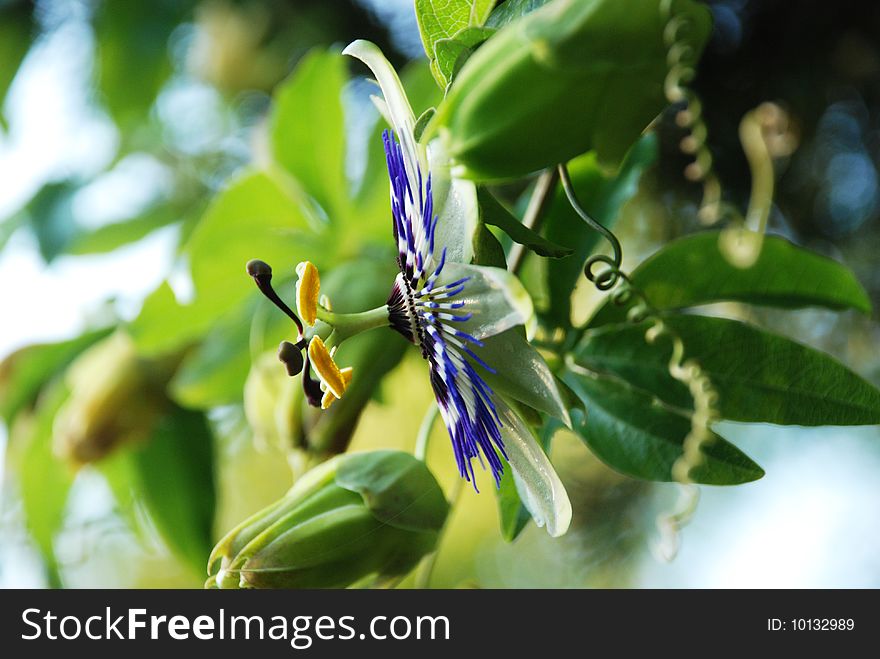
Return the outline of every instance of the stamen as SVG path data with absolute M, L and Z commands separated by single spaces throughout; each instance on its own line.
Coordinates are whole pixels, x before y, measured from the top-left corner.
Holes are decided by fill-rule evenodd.
M 310 327 L 314 325 L 317 318 L 317 308 L 320 291 L 320 280 L 318 270 L 310 261 L 304 261 L 297 264 L 296 271 L 298 278 L 296 285 L 296 301 L 297 309 L 305 321 Z
M 271 285 L 272 273 L 271 267 L 266 263 L 257 259 L 251 259 L 246 265 L 247 273 L 254 279 L 257 286 L 262 293 L 289 317 L 291 318 L 297 327 L 300 339 L 302 337 L 303 331 L 303 326 L 301 321 L 296 315 L 279 297 Z
M 333 394 L 337 398 L 341 398 L 346 388 L 346 382 L 332 356 L 319 336 L 314 336 L 309 343 L 308 353 L 316 372 L 321 380 Z

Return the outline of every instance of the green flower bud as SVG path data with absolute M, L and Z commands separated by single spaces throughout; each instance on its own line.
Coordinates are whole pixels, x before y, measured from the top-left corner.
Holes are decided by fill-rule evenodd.
M 130 338 L 122 332 L 117 332 L 100 341 L 81 354 L 71 365 L 66 374 L 67 384 L 71 392 L 70 397 L 59 411 L 54 424 L 54 450 L 60 456 L 78 463 L 98 461 L 119 445 L 146 439 L 158 419 L 165 410 L 168 402 L 164 390 L 177 362 L 177 357 L 165 360 L 149 361 L 139 357 Z
M 661 0 L 555 0 L 495 33 L 466 61 L 422 138 L 425 142 L 438 133 L 446 137 L 449 155 L 460 164 L 462 175 L 483 180 L 514 178 L 563 162 L 594 148 L 604 164 L 616 165 L 666 103 L 663 87 L 667 72 L 667 47 L 663 34 L 671 20 L 661 9 Z M 676 37 L 689 47 L 688 60 L 697 61 L 712 28 L 709 9 L 691 0 L 674 2 Z
M 434 547 L 448 511 L 448 505 L 438 484 L 425 465 L 408 453 L 392 450 L 339 455 L 305 474 L 281 500 L 254 515 L 229 532 L 216 546 L 209 559 L 208 587 L 229 588 L 324 588 L 345 587 L 366 577 L 386 578 L 405 575 Z

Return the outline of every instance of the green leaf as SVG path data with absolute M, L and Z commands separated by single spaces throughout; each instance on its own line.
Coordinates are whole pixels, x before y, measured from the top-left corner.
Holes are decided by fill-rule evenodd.
M 500 485 L 497 491 L 497 497 L 502 537 L 509 542 L 515 540 L 532 518 L 528 510 L 522 502 L 518 493 L 511 468 L 506 468 L 503 473 Z M 540 444 L 543 451 L 549 454 L 550 450 L 550 441 L 553 435 L 562 425 L 558 420 L 551 419 L 541 428 L 540 439 Z
M 546 4 L 549 0 L 505 0 L 496 7 L 492 12 L 486 22 L 486 27 L 500 28 L 530 13 Z
M 563 191 L 559 186 L 547 211 L 544 231 L 548 240 L 562 242 L 575 248 L 571 256 L 547 262 L 547 284 L 549 295 L 548 319 L 557 326 L 566 327 L 571 324 L 571 300 L 572 292 L 583 271 L 585 261 L 598 245 L 600 250 L 608 249 L 607 244 L 600 244 L 601 236 L 587 226 L 571 207 Z M 627 156 L 619 171 L 613 176 L 604 175 L 592 152 L 569 162 L 568 168 L 579 202 L 592 217 L 607 227 L 614 224 L 624 204 L 636 193 L 641 175 L 657 159 L 657 138 L 650 134 L 639 140 Z
M 308 258 L 321 268 L 334 256 L 310 226 L 303 197 L 282 171 L 262 172 L 250 170 L 238 177 L 216 197 L 195 229 L 184 250 L 189 260 L 196 297 L 190 304 L 179 304 L 168 285 L 163 285 L 147 298 L 140 314 L 128 328 L 141 353 L 148 355 L 164 352 L 185 345 L 202 336 L 228 313 L 234 310 L 254 292 L 254 283 L 245 271 L 245 263 L 252 258 L 260 258 L 274 266 L 277 278 L 293 273 L 297 263 Z
M 469 27 L 477 27 L 483 25 L 495 4 L 495 0 L 415 0 L 416 15 L 425 52 L 432 61 L 432 69 L 439 84 L 445 87 L 445 79 L 441 78 L 434 62 L 435 54 L 435 45 L 438 40 L 454 38 L 456 34 Z
M 683 340 L 686 359 L 695 358 L 710 378 L 719 395 L 718 408 L 722 417 L 736 421 L 802 425 L 855 425 L 880 423 L 880 391 L 826 354 L 741 322 L 726 319 L 683 315 L 668 315 L 663 319 Z M 637 325 L 612 325 L 588 332 L 574 354 L 577 362 L 588 368 L 612 373 L 653 394 L 672 405 L 684 408 L 692 407 L 690 395 L 682 384 L 672 379 L 668 372 L 669 341 L 659 341 L 653 346 L 643 340 L 648 324 Z
M 214 473 L 213 439 L 205 414 L 177 408 L 159 422 L 149 440 L 141 446 L 133 449 L 134 463 L 140 492 L 153 520 L 169 547 L 201 575 L 213 545 L 213 525 L 216 501 Z
M 97 51 L 97 86 L 109 111 L 117 123 L 129 124 L 143 120 L 162 86 L 172 72 L 168 43 L 169 37 L 189 12 L 192 3 L 173 0 L 162 0 L 148 3 L 116 2 L 102 2 L 95 7 L 94 22 Z
M 496 200 L 494 196 L 483 188 L 478 188 L 478 199 L 480 206 L 481 219 L 483 223 L 497 227 L 506 233 L 513 241 L 525 246 L 539 255 L 552 258 L 560 258 L 572 254 L 573 250 L 569 248 L 546 239 L 524 225 Z
M 336 476 L 336 483 L 343 488 L 360 494 L 373 516 L 390 526 L 413 531 L 438 531 L 444 524 L 449 508 L 448 504 L 439 485 L 424 463 L 406 452 L 395 450 L 381 450 L 361 453 L 352 453 L 341 458 Z
M 71 340 L 50 344 L 41 344 L 24 347 L 6 357 L 0 364 L 0 416 L 9 424 L 22 409 L 34 403 L 41 390 L 53 376 L 59 373 L 84 350 L 110 333 L 109 328 L 86 333 Z
M 72 244 L 65 250 L 67 253 L 77 255 L 106 253 L 140 240 L 156 230 L 181 219 L 169 206 L 161 205 L 151 209 L 139 216 L 127 220 L 111 223 L 89 232 L 83 232 L 72 240 Z
M 468 59 L 425 132 L 426 137 L 447 134 L 449 154 L 458 162 L 463 175 L 479 181 L 510 180 L 564 162 L 591 149 L 596 151 L 600 164 L 616 167 L 641 134 L 667 104 L 662 88 L 667 74 L 667 49 L 663 36 L 667 22 L 660 8 L 660 0 L 556 0 L 499 30 Z M 679 31 L 690 59 L 697 60 L 711 31 L 711 14 L 704 5 L 690 0 L 676 3 L 675 10 L 686 21 L 689 29 Z
M 852 308 L 870 314 L 871 305 L 867 294 L 851 271 L 836 261 L 801 248 L 777 236 L 766 236 L 759 258 L 752 267 L 744 269 L 731 265 L 719 249 L 719 231 L 707 231 L 672 241 L 637 267 L 631 275 L 634 286 L 643 292 L 652 306 L 660 310 L 675 309 L 728 300 L 785 308 L 817 306 L 838 310 Z M 607 301 L 588 323 L 590 327 L 626 320 L 626 307 L 619 307 Z
M 434 57 L 433 68 L 439 75 L 441 83 L 446 89 L 450 85 L 468 57 L 474 52 L 476 48 L 494 34 L 495 30 L 490 28 L 476 27 L 469 27 L 461 30 L 450 38 L 438 39 L 434 45 Z
M 350 211 L 345 176 L 345 132 L 341 94 L 347 79 L 344 59 L 340 54 L 321 50 L 313 50 L 302 59 L 293 74 L 276 90 L 270 124 L 270 138 L 274 159 L 304 186 L 306 192 L 316 199 L 331 219 Z
M 568 371 L 562 378 L 583 400 L 587 410 L 586 416 L 578 410 L 573 411 L 576 431 L 592 451 L 605 463 L 621 473 L 638 478 L 657 481 L 672 481 L 671 467 L 682 454 L 682 443 L 692 427 L 689 418 L 665 406 L 653 397 L 618 380 L 606 377 L 577 374 Z M 703 463 L 691 471 L 690 476 L 695 482 L 716 485 L 731 485 L 753 481 L 763 476 L 763 470 L 737 448 L 715 434 L 714 439 L 703 447 Z
M 504 248 L 496 237 L 486 226 L 482 221 L 480 223 L 473 237 L 474 264 L 502 268 L 507 268 Z
M 21 421 L 25 426 L 26 441 L 17 470 L 20 481 L 22 501 L 27 527 L 45 562 L 50 581 L 54 587 L 61 586 L 54 549 L 54 537 L 62 525 L 67 498 L 75 476 L 73 469 L 57 459 L 53 451 L 53 424 L 55 415 L 69 395 L 68 389 L 59 383 L 48 390 L 40 400 L 33 418 Z M 15 426 L 12 439 L 16 444 L 20 441 L 18 424 Z
M 30 47 L 32 38 L 34 36 L 33 3 L 20 1 L 21 2 L 7 2 L 0 4 L 0 108 L 3 107 L 7 92 L 18 71 L 20 65 Z

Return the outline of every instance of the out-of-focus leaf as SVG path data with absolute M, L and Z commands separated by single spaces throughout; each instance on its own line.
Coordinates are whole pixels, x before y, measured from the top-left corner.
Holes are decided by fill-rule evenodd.
M 18 412 L 35 401 L 41 389 L 50 381 L 53 376 L 59 373 L 75 358 L 87 348 L 110 333 L 110 329 L 105 329 L 86 333 L 74 339 L 52 344 L 38 344 L 25 347 L 7 356 L 0 364 L 0 416 L 10 425 Z
M 707 231 L 672 241 L 637 267 L 631 275 L 634 286 L 645 294 L 650 304 L 660 310 L 676 309 L 725 300 L 786 308 L 819 306 L 837 310 L 852 308 L 870 314 L 871 305 L 867 294 L 851 271 L 838 262 L 796 246 L 779 237 L 766 236 L 758 261 L 751 267 L 743 269 L 731 265 L 719 249 L 719 231 Z M 594 326 L 625 321 L 627 308 L 606 302 L 590 320 L 589 325 Z
M 515 179 L 571 159 L 593 149 L 602 165 L 616 167 L 646 128 L 668 103 L 662 89 L 668 71 L 664 33 L 668 22 L 657 0 L 556 0 L 510 24 L 489 38 L 465 63 L 425 132 L 424 140 L 444 134 L 450 156 L 459 164 L 459 171 L 471 180 L 486 181 Z M 677 33 L 684 46 L 682 53 L 690 62 L 698 59 L 711 31 L 711 14 L 703 4 L 686 0 L 675 4 L 675 14 L 687 22 L 688 30 Z
M 105 104 L 117 123 L 126 124 L 143 119 L 172 70 L 168 47 L 168 38 L 188 13 L 193 3 L 188 0 L 158 0 L 146 3 L 106 0 L 97 5 L 94 17 L 97 48 L 97 83 Z
M 550 304 L 546 314 L 552 323 L 564 327 L 570 325 L 572 292 L 579 277 L 583 276 L 584 262 L 602 240 L 600 235 L 588 227 L 570 206 L 563 190 L 558 187 L 544 222 L 546 239 L 574 247 L 573 255 L 547 262 L 547 282 Z M 595 153 L 586 154 L 568 163 L 568 167 L 579 202 L 592 217 L 607 227 L 614 224 L 624 204 L 635 194 L 641 174 L 656 160 L 657 143 L 654 135 L 648 134 L 635 144 L 616 175 L 609 177 L 603 174 L 596 160 Z M 599 245 L 600 250 L 606 245 Z
M 549 1 L 547 0 L 504 0 L 494 9 L 485 23 L 487 27 L 500 28 L 524 16 L 541 7 Z
M 416 15 L 425 51 L 432 63 L 432 68 L 438 83 L 445 87 L 447 80 L 439 74 L 435 60 L 435 46 L 439 39 L 452 39 L 465 28 L 482 26 L 494 7 L 496 0 L 415 0 Z
M 450 38 L 438 39 L 434 45 L 435 58 L 433 63 L 433 70 L 439 75 L 441 83 L 445 88 L 451 83 L 463 64 L 474 50 L 494 33 L 495 29 L 479 27 L 469 27 L 461 30 Z
M 152 518 L 168 546 L 201 575 L 213 544 L 213 525 L 216 496 L 214 474 L 213 439 L 205 414 L 178 408 L 170 413 L 159 422 L 149 440 L 139 447 L 133 449 L 134 464 L 138 479 L 139 494 L 145 502 Z
M 196 298 L 188 305 L 179 304 L 168 286 L 164 285 L 146 299 L 140 315 L 129 327 L 129 332 L 143 354 L 153 354 L 175 349 L 201 336 L 244 301 L 254 291 L 254 283 L 245 271 L 245 263 L 252 258 L 260 258 L 274 266 L 278 279 L 293 273 L 297 263 L 307 258 L 320 267 L 332 258 L 332 253 L 323 245 L 306 218 L 302 197 L 292 181 L 281 172 L 266 173 L 251 170 L 236 179 L 215 199 L 194 231 L 185 249 L 190 265 Z
M 74 239 L 66 251 L 71 254 L 77 255 L 106 253 L 142 239 L 157 229 L 168 225 L 180 219 L 179 215 L 166 205 L 161 205 L 131 219 L 108 224 L 89 232 L 83 232 Z
M 672 481 L 671 468 L 682 453 L 682 443 L 692 427 L 687 417 L 661 404 L 657 399 L 618 380 L 607 377 L 576 374 L 569 371 L 562 378 L 582 399 L 587 410 L 586 415 L 577 410 L 572 413 L 576 431 L 592 451 L 606 464 L 624 474 L 648 480 Z M 703 447 L 703 462 L 689 473 L 694 482 L 716 485 L 730 485 L 754 481 L 763 475 L 763 470 L 742 452 L 716 434 L 713 440 Z
M 24 438 L 17 436 L 20 432 L 27 438 L 17 470 L 20 481 L 21 494 L 27 527 L 44 559 L 51 585 L 58 587 L 60 582 L 54 548 L 54 538 L 62 524 L 69 491 L 74 479 L 74 472 L 70 467 L 57 459 L 53 452 L 53 422 L 56 413 L 67 398 L 69 391 L 63 384 L 59 383 L 45 392 L 31 418 L 19 417 L 10 439 L 17 444 Z
M 302 183 L 306 192 L 315 198 L 332 220 L 350 212 L 345 177 L 345 134 L 341 93 L 346 80 L 344 58 L 338 53 L 315 50 L 303 58 L 290 78 L 280 85 L 275 95 L 270 132 L 274 160 Z
M 501 483 L 497 491 L 497 496 L 502 537 L 509 542 L 515 540 L 531 519 L 531 515 L 523 504 L 518 493 L 511 468 L 506 468 L 502 476 Z M 563 425 L 558 421 L 552 418 L 543 427 L 540 434 L 541 447 L 545 453 L 549 453 L 552 436 Z
M 63 181 L 44 185 L 30 201 L 24 211 L 37 240 L 40 253 L 45 261 L 49 262 L 65 250 L 78 232 L 72 211 L 72 198 L 78 187 L 75 181 Z
M 737 321 L 699 316 L 669 315 L 663 319 L 683 340 L 686 359 L 695 358 L 710 378 L 719 395 L 718 407 L 721 417 L 736 421 L 802 425 L 855 425 L 880 423 L 880 391 L 828 355 L 779 336 Z M 612 373 L 682 409 L 693 405 L 686 387 L 668 375 L 669 341 L 648 345 L 643 336 L 649 325 L 636 325 L 612 325 L 588 332 L 575 353 L 577 361 L 588 368 Z
M 7 92 L 17 72 L 22 61 L 29 50 L 34 31 L 33 10 L 33 3 L 22 0 L 16 0 L 0 4 L 0 109 L 3 106 Z M 3 124 L 2 113 L 0 115 L 0 128 Z
M 478 200 L 480 204 L 481 219 L 483 223 L 497 227 L 506 233 L 513 241 L 525 246 L 539 255 L 554 258 L 560 258 L 572 254 L 572 249 L 555 243 L 543 237 L 523 224 L 498 202 L 493 195 L 484 189 L 478 187 Z

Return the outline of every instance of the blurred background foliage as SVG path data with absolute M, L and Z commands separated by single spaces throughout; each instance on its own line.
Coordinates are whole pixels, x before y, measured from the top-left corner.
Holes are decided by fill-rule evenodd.
M 394 271 L 379 117 L 368 98 L 372 88 L 338 51 L 356 37 L 375 41 L 399 70 L 417 115 L 442 97 L 423 52 L 411 1 L 229 0 L 130 2 L 123 0 L 0 0 L 0 353 L 0 413 L 6 426 L 0 515 L 0 586 L 201 586 L 207 556 L 219 533 L 285 493 L 299 465 L 289 451 L 306 440 L 326 451 L 383 447 L 410 449 L 432 395 L 417 354 L 391 333 L 368 333 L 343 346 L 340 359 L 359 374 L 346 398 L 324 414 L 302 414 L 297 391 L 270 353 L 291 328 L 255 291 L 243 264 L 256 255 L 277 266 L 277 287 L 291 291 L 295 263 L 308 257 L 323 271 L 322 289 L 342 312 L 383 304 Z M 766 478 L 735 490 L 708 488 L 677 563 L 655 563 L 649 552 L 654 516 L 676 496 L 672 487 L 633 480 L 606 468 L 570 433 L 554 441 L 554 461 L 569 491 L 575 513 L 571 533 L 555 541 L 531 526 L 511 545 L 498 536 L 495 498 L 466 490 L 452 517 L 431 583 L 435 586 L 532 587 L 757 585 L 880 586 L 880 530 L 876 526 L 878 428 L 807 428 L 725 423 L 725 433 L 766 468 Z M 781 104 L 793 122 L 800 146 L 785 163 L 770 218 L 770 231 L 851 266 L 876 307 L 880 300 L 880 177 L 880 12 L 866 2 L 710 1 L 715 26 L 694 86 L 702 98 L 717 171 L 733 200 L 745 207 L 751 178 L 736 132 L 741 116 L 764 100 Z M 614 223 L 626 247 L 625 268 L 632 270 L 661 245 L 696 228 L 701 188 L 681 175 L 689 161 L 678 149 L 682 134 L 670 110 L 656 126 L 658 153 L 631 159 L 617 179 L 607 181 L 591 154 L 571 164 L 599 219 Z M 808 310 L 798 314 L 725 302 L 724 315 L 752 320 L 829 352 L 874 383 L 880 382 L 877 323 L 855 312 Z M 573 298 L 566 293 L 596 242 L 588 238 L 569 260 L 525 259 L 523 278 L 546 315 L 583 322 L 602 300 L 581 276 Z M 446 492 L 457 479 L 442 425 L 435 427 L 428 460 Z M 559 197 L 547 215 L 546 238 L 565 244 L 566 208 Z M 549 290 L 532 283 L 541 267 L 553 270 Z M 497 189 L 515 208 L 522 186 Z

